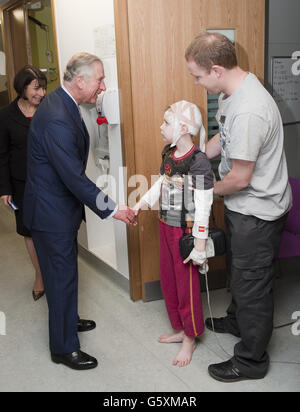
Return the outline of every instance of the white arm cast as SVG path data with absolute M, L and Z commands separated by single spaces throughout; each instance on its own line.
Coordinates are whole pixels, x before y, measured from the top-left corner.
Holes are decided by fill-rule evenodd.
M 208 238 L 209 221 L 212 203 L 213 203 L 213 193 L 214 189 L 204 190 L 200 190 L 194 189 L 195 213 L 195 219 L 193 229 L 193 235 L 195 238 L 206 239 Z
M 164 177 L 165 176 L 160 176 L 160 177 L 149 190 L 142 198 L 141 200 L 146 202 L 151 209 L 156 203 L 159 199 L 161 191 L 161 187 Z

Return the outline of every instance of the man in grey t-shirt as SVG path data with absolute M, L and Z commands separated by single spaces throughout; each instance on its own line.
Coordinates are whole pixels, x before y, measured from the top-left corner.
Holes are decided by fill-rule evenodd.
M 288 178 L 285 154 L 283 149 L 284 137 L 282 121 L 278 108 L 274 100 L 255 76 L 249 72 L 231 96 L 227 96 L 222 93 L 219 100 L 219 110 L 216 117 L 220 127 L 220 140 L 222 159 L 219 170 L 220 177 L 224 179 L 232 170 L 234 160 L 250 161 L 254 167 L 249 185 L 241 190 L 227 195 L 225 199 L 226 206 L 229 210 L 247 215 L 252 215 L 264 220 L 271 221 L 276 220 L 286 213 L 290 206 L 290 188 L 287 183 Z
M 244 71 L 238 66 L 235 47 L 226 37 L 216 33 L 203 33 L 192 42 L 186 53 L 187 66 L 196 83 L 202 86 L 211 94 L 221 93 L 217 118 L 220 128 L 220 133 L 210 140 L 207 146 L 206 153 L 210 159 L 220 155 L 222 160 L 219 169 L 221 181 L 215 182 L 214 193 L 225 197 L 227 233 L 231 271 L 230 284 L 232 302 L 225 318 L 214 319 L 214 329 L 220 333 L 230 333 L 242 339 L 235 347 L 233 358 L 226 362 L 209 366 L 209 372 L 212 377 L 223 382 L 233 382 L 246 379 L 259 379 L 264 377 L 268 371 L 269 359 L 266 350 L 272 334 L 274 305 L 273 300 L 274 260 L 279 250 L 281 235 L 287 215 L 292 203 L 292 197 L 288 179 L 286 160 L 283 147 L 284 139 L 282 120 L 276 103 L 259 81 L 255 75 Z M 207 320 L 206 325 L 209 329 L 213 328 L 211 320 Z

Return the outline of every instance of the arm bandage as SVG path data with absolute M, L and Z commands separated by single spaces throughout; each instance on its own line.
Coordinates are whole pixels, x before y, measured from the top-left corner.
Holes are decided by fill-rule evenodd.
M 213 189 L 207 190 L 201 190 L 195 189 L 194 192 L 195 212 L 195 216 L 193 230 L 193 235 L 195 238 L 206 239 L 208 238 L 209 222 L 211 208 L 213 201 Z
M 200 252 L 199 252 L 194 248 L 190 254 L 189 257 L 190 258 L 195 262 L 200 265 L 202 265 L 206 260 L 206 251 Z
M 202 274 L 204 274 L 208 272 L 209 271 L 209 267 L 207 263 L 206 262 L 206 252 L 199 252 L 194 248 L 189 256 L 193 261 L 194 262 L 200 266 L 199 268 L 199 272 Z
M 165 176 L 160 176 L 160 177 L 154 184 L 150 189 L 142 198 L 142 200 L 146 202 L 151 209 L 156 203 L 159 199 L 161 191 L 161 187 L 164 177 Z

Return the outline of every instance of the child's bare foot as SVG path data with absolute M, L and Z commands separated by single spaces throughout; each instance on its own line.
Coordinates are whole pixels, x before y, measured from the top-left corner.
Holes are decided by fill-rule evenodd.
M 158 341 L 161 343 L 179 343 L 183 341 L 184 335 L 185 337 L 184 331 L 179 332 L 174 334 L 166 334 L 159 337 Z
M 196 348 L 196 343 L 195 338 L 187 337 L 189 336 L 184 335 L 181 348 L 179 352 L 173 362 L 173 365 L 176 366 L 182 367 L 186 366 L 191 362 L 193 353 Z

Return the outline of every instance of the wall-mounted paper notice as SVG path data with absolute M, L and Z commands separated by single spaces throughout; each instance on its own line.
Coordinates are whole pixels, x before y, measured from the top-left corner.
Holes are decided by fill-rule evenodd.
M 114 57 L 116 56 L 116 47 L 115 28 L 113 24 L 109 24 L 107 25 L 103 25 L 94 30 L 95 51 L 96 55 L 102 58 L 102 59 Z
M 273 96 L 280 110 L 284 124 L 287 124 L 300 122 L 300 76 L 294 75 L 292 69 L 295 61 L 289 57 L 274 57 L 272 60 L 272 80 Z
M 6 74 L 6 60 L 5 53 L 2 51 L 0 51 L 0 75 L 1 75 L 5 76 Z

